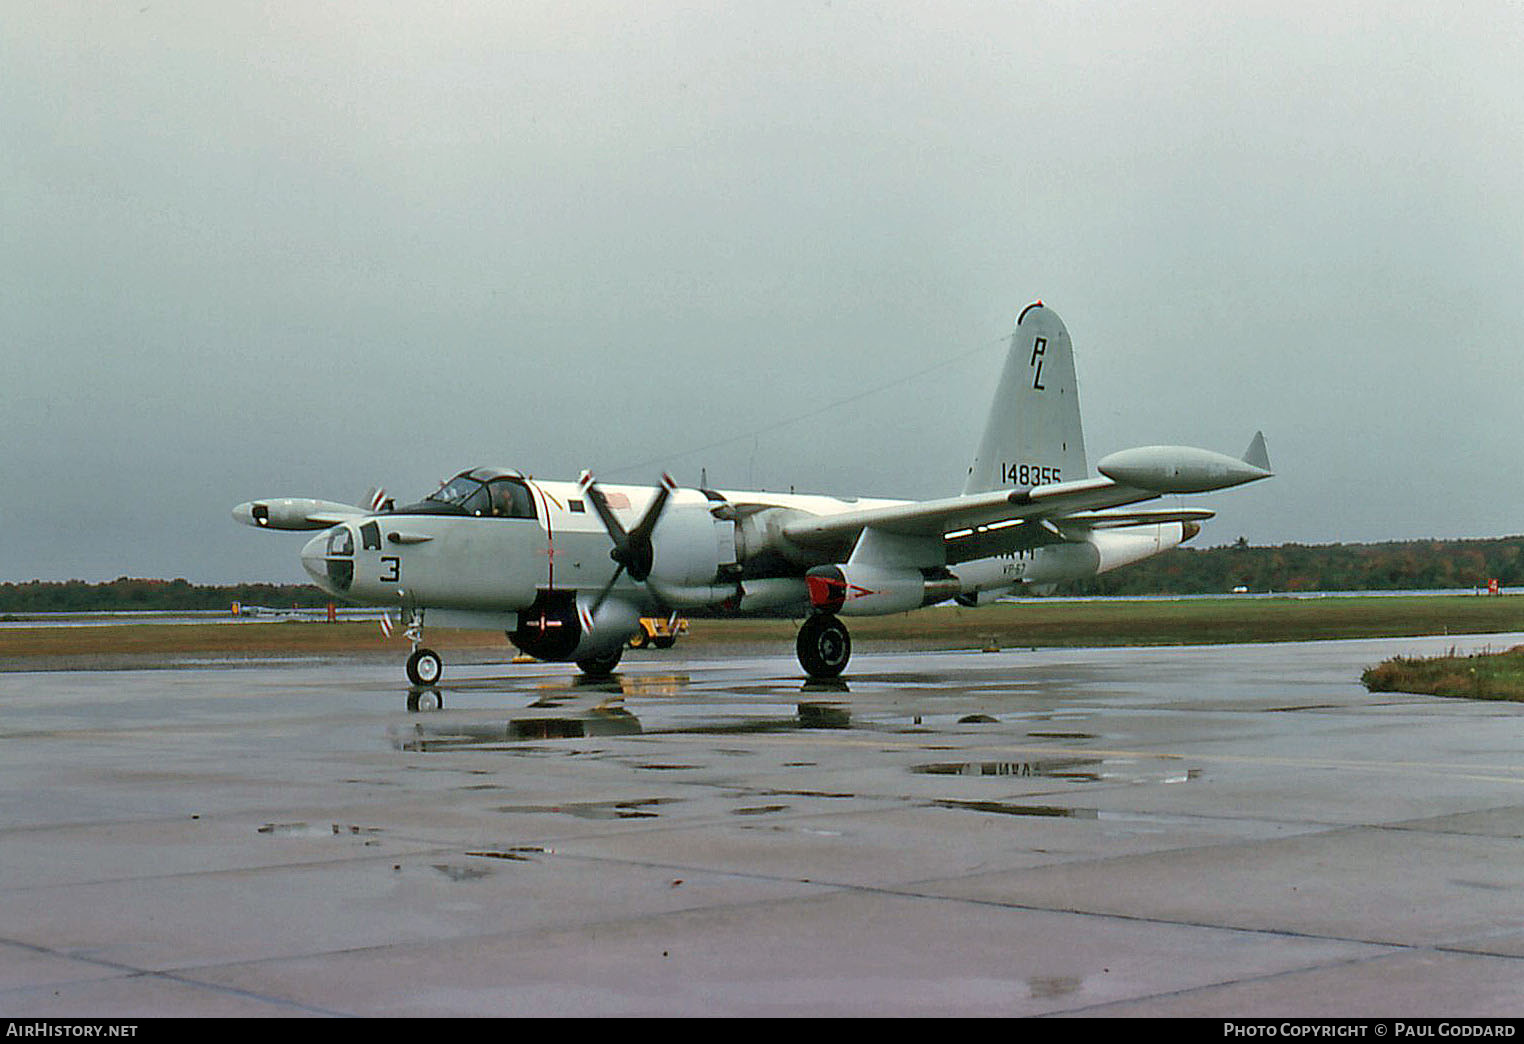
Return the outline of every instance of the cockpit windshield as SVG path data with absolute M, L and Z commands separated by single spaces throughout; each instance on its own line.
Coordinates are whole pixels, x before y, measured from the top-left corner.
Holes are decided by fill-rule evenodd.
M 467 475 L 460 475 L 426 498 L 426 501 L 447 505 L 468 514 L 478 515 L 486 513 L 489 505 L 489 500 L 485 485 Z
M 489 469 L 477 469 L 457 476 L 419 504 L 403 509 L 403 513 L 454 514 L 503 518 L 536 518 L 534 499 L 524 480 L 515 473 L 509 474 Z

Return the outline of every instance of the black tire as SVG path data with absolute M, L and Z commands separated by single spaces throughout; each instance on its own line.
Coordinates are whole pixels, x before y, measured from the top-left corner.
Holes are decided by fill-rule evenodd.
M 628 639 L 628 646 L 633 649 L 639 649 L 643 648 L 647 645 L 649 638 L 648 634 L 643 627 Z
M 406 672 L 411 684 L 418 686 L 431 686 L 437 684 L 442 672 L 442 661 L 439 655 L 431 649 L 421 648 L 412 653 L 407 662 Z
M 676 641 L 675 636 L 660 636 L 653 639 L 652 644 L 658 649 L 668 649 L 672 647 Z
M 617 648 L 612 653 L 599 657 L 589 657 L 576 661 L 578 668 L 585 674 L 591 677 L 602 677 L 612 674 L 621 659 L 623 648 Z
M 821 613 L 810 617 L 800 629 L 796 644 L 799 662 L 812 678 L 835 678 L 841 674 L 850 659 L 851 643 L 847 628 L 832 614 Z

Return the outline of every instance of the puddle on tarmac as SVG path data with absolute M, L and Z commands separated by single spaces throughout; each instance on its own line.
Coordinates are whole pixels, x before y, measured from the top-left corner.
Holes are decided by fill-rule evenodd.
M 1027 761 L 939 762 L 914 766 L 911 771 L 917 774 L 971 777 L 1047 778 L 1083 782 L 1096 782 L 1105 778 L 1099 767 L 1104 763 L 1100 758 L 1068 758 Z
M 934 807 L 1016 816 L 1052 818 L 1097 819 L 1099 815 L 1098 810 L 1046 805 L 1030 805 L 1007 802 L 987 801 L 969 801 L 945 799 L 932 802 Z
M 394 726 L 390 731 L 391 742 L 396 749 L 414 752 L 429 752 L 462 749 L 480 749 L 497 745 L 561 739 L 575 739 L 606 736 L 638 735 L 643 731 L 639 719 L 622 708 L 597 708 L 578 715 L 555 715 L 514 717 L 506 720 L 472 721 L 446 717 L 431 717 L 409 721 L 406 725 Z
M 713 721 L 674 725 L 652 730 L 658 732 L 704 735 L 726 735 L 765 734 L 807 730 L 834 729 L 851 729 L 853 724 L 850 707 L 841 704 L 808 702 L 797 704 L 793 717 L 746 717 L 725 721 Z
M 661 798 L 639 800 L 569 803 L 557 805 L 520 805 L 500 806 L 495 811 L 511 814 L 561 814 L 589 820 L 606 820 L 656 818 L 659 813 L 649 810 L 657 806 L 670 803 L 675 799 Z
M 601 705 L 581 711 L 542 702 L 533 709 L 554 713 L 516 715 L 506 719 L 482 720 L 460 715 L 433 714 L 411 718 L 390 728 L 389 737 L 394 749 L 423 753 L 511 746 L 530 742 L 671 733 L 699 735 L 735 735 L 821 729 L 852 729 L 851 708 L 837 703 L 799 702 L 792 717 L 746 717 L 716 721 L 707 707 L 705 720 L 690 722 L 669 722 L 649 731 L 635 714 L 621 706 Z
M 1081 783 L 1168 784 L 1193 781 L 1203 778 L 1203 770 L 1169 764 L 1157 765 L 1150 762 L 1142 764 L 1131 758 L 1104 759 L 1093 757 L 1043 759 L 1031 761 L 970 761 L 934 762 L 912 766 L 911 771 L 916 774 L 981 778 L 985 777 L 1050 779 Z
M 758 788 L 749 788 L 743 791 L 734 791 L 728 796 L 739 799 L 747 796 L 762 797 L 794 797 L 840 799 L 847 799 L 856 797 L 856 793 L 800 789 Z
M 1076 977 L 1031 978 L 1028 982 L 1031 997 L 1035 999 L 1053 999 L 1073 994 L 1082 988 L 1083 980 Z
M 532 862 L 532 856 L 553 854 L 553 850 L 543 846 L 533 845 L 527 845 L 503 849 L 467 851 L 465 854 L 473 857 L 522 862 Z
M 335 823 L 321 824 L 312 824 L 305 822 L 272 823 L 262 824 L 256 831 L 260 834 L 275 837 L 298 837 L 311 838 L 345 836 L 364 836 L 380 833 L 380 828 Z

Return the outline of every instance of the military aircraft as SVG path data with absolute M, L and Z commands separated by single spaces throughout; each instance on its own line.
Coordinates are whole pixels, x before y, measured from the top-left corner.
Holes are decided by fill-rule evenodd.
M 1070 336 L 1058 315 L 1039 301 L 1024 309 L 1017 320 L 986 428 L 960 495 L 925 502 L 683 488 L 666 475 L 659 486 L 601 485 L 586 471 L 576 482 L 539 480 L 515 470 L 485 466 L 462 472 L 418 503 L 399 506 L 374 491 L 366 508 L 313 499 L 266 499 L 239 504 L 232 515 L 244 524 L 276 530 L 324 530 L 301 550 L 302 565 L 320 587 L 342 600 L 400 609 L 412 647 L 406 670 L 413 685 L 434 685 L 442 674 L 442 658 L 424 644 L 424 623 L 501 629 L 519 650 L 543 661 L 575 662 L 589 676 L 612 673 L 642 617 L 680 613 L 687 618 L 756 617 L 803 619 L 796 642 L 799 661 L 811 678 L 835 678 L 848 666 L 852 642 L 842 618 L 897 613 L 953 599 L 966 606 L 983 605 L 1015 591 L 1095 575 L 1160 553 L 1192 538 L 1213 512 L 1195 508 L 1136 508 L 1163 495 L 1208 492 L 1271 476 L 1264 436 L 1257 432 L 1242 459 L 1190 446 L 1150 446 L 1113 452 L 1088 471 Z

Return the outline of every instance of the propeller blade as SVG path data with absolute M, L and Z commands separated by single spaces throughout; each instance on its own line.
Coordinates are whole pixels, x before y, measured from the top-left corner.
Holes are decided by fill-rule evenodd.
M 628 545 L 628 535 L 623 526 L 614 515 L 604 494 L 589 471 L 583 471 L 579 479 L 579 488 L 585 500 L 590 501 L 595 511 L 617 548 L 622 548 Z
M 629 535 L 629 557 L 626 561 L 631 577 L 638 581 L 646 581 L 654 565 L 654 551 L 652 535 L 670 497 L 677 487 L 673 479 L 664 472 L 661 484 L 641 519 Z
M 604 602 L 626 568 L 624 564 L 620 563 L 611 579 L 598 594 L 591 607 L 590 612 L 590 617 L 596 617 Z
M 664 473 L 656 494 L 644 515 L 630 535 L 633 540 L 642 540 L 649 543 L 651 535 L 668 499 L 677 487 L 670 475 Z
M 602 522 L 613 544 L 610 556 L 637 581 L 643 582 L 650 575 L 654 558 L 652 535 L 668 500 L 678 487 L 670 475 L 664 474 L 659 488 L 640 520 L 633 529 L 626 531 L 611 509 L 605 496 L 589 471 L 584 471 L 579 480 L 579 488 Z M 606 588 L 599 600 L 600 605 L 607 592 Z

